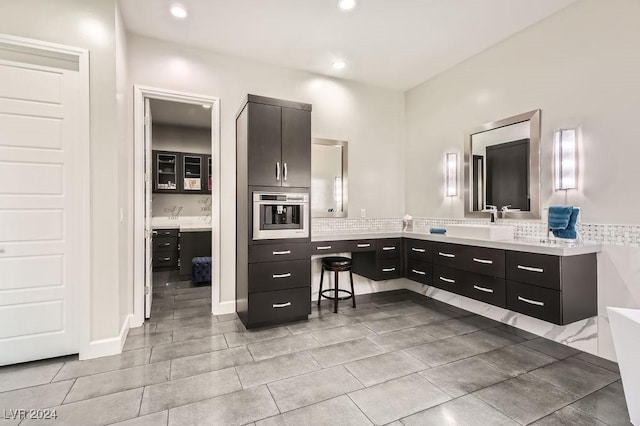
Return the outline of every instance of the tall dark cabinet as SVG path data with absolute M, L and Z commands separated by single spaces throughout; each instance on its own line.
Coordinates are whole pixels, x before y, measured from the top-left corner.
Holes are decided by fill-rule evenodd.
M 236 117 L 236 156 L 237 160 L 236 193 L 236 310 L 239 317 L 247 328 L 306 319 L 310 313 L 311 301 L 311 271 L 309 246 L 310 238 L 299 238 L 252 240 L 253 212 L 252 195 L 254 191 L 281 192 L 309 192 L 311 184 L 311 105 L 307 104 L 253 95 L 248 95 Z M 309 208 L 304 214 L 311 214 Z

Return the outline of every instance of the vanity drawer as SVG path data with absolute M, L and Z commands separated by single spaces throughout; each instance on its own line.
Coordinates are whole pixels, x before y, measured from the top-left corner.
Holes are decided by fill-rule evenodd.
M 463 264 L 464 253 L 468 250 L 468 246 L 454 244 L 442 243 L 436 242 L 438 243 L 433 243 L 433 263 L 445 266 L 460 268 Z
M 556 256 L 510 251 L 506 251 L 506 279 L 559 290 L 561 289 L 560 282 L 560 257 Z
M 176 229 L 157 229 L 152 231 L 152 235 L 154 238 L 157 237 L 177 237 L 180 230 Z
M 248 255 L 249 263 L 282 261 L 289 260 L 308 260 L 311 254 L 309 243 L 305 242 L 306 243 L 293 243 L 275 244 L 263 245 L 257 244 L 249 245 Z
M 251 293 L 278 290 L 301 287 L 310 286 L 311 280 L 311 264 L 310 260 L 294 260 L 296 261 L 274 262 L 266 262 L 249 264 L 248 277 L 248 292 Z
M 466 272 L 436 264 L 433 264 L 433 281 L 432 285 L 439 288 L 455 293 L 465 295 L 465 278 Z
M 506 287 L 505 280 L 502 278 L 492 277 L 484 275 L 468 272 L 464 280 L 464 290 L 465 296 L 487 303 L 504 308 L 506 305 Z
M 507 290 L 506 295 L 506 308 L 532 317 L 558 324 L 562 324 L 561 301 L 562 292 L 507 280 L 506 285 Z
M 428 241 L 412 239 L 405 239 L 404 249 L 408 259 L 414 259 L 423 262 L 431 262 L 432 256 L 432 243 Z
M 400 258 L 402 251 L 402 240 L 399 238 L 395 239 L 382 239 L 377 241 L 377 256 L 382 259 L 391 259 Z
M 431 285 L 432 281 L 432 277 L 433 267 L 430 262 L 422 262 L 416 259 L 409 258 L 407 261 L 406 278 L 427 285 Z
M 153 253 L 153 268 L 178 267 L 178 251 L 163 251 L 161 252 L 157 252 Z
M 398 278 L 402 277 L 401 259 L 381 259 L 377 261 L 377 271 L 378 280 L 386 280 Z
M 311 255 L 317 255 L 335 253 L 349 252 L 349 244 L 347 244 L 347 241 L 325 241 L 321 242 L 311 242 Z
M 178 237 L 152 237 L 152 244 L 153 250 L 160 250 L 173 251 L 178 250 Z
M 464 251 L 459 268 L 469 271 L 490 276 L 504 278 L 505 276 L 505 252 L 504 250 L 470 246 Z
M 370 239 L 368 240 L 350 240 L 344 241 L 346 250 L 344 251 L 351 252 L 376 251 L 376 240 Z
M 300 288 L 256 293 L 248 293 L 248 312 L 249 318 L 248 322 L 251 327 L 269 323 L 277 323 L 288 322 L 299 319 L 306 319 L 311 312 L 311 287 L 304 287 Z

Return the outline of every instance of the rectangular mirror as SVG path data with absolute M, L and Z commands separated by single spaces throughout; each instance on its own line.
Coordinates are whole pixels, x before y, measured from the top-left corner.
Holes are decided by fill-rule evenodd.
M 490 205 L 496 206 L 501 213 L 501 218 L 524 219 L 540 219 L 539 177 L 540 109 L 494 122 L 485 124 L 468 132 L 466 136 L 464 165 L 465 183 L 464 200 L 466 217 L 490 217 L 486 207 Z
M 312 177 L 311 200 L 312 217 L 348 217 L 348 208 L 347 204 L 348 198 L 348 143 L 344 141 L 314 138 L 312 142 Z

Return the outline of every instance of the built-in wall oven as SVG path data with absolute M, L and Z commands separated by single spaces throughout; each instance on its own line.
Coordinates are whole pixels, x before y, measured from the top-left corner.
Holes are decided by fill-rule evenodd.
M 292 193 L 253 191 L 253 240 L 274 239 L 309 238 L 309 223 L 310 219 L 309 198 L 308 192 Z

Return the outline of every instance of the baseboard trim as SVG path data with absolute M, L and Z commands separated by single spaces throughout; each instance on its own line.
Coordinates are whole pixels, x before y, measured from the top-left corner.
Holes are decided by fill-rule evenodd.
M 235 313 L 236 311 L 235 301 L 223 301 L 225 302 L 221 302 L 214 306 L 212 311 L 214 315 L 218 315 Z
M 96 340 L 89 342 L 87 350 L 80 353 L 79 358 L 81 360 L 85 360 L 119 354 L 121 353 L 130 327 L 130 323 L 133 318 L 133 314 L 128 314 L 123 323 L 119 335 L 109 338 Z

